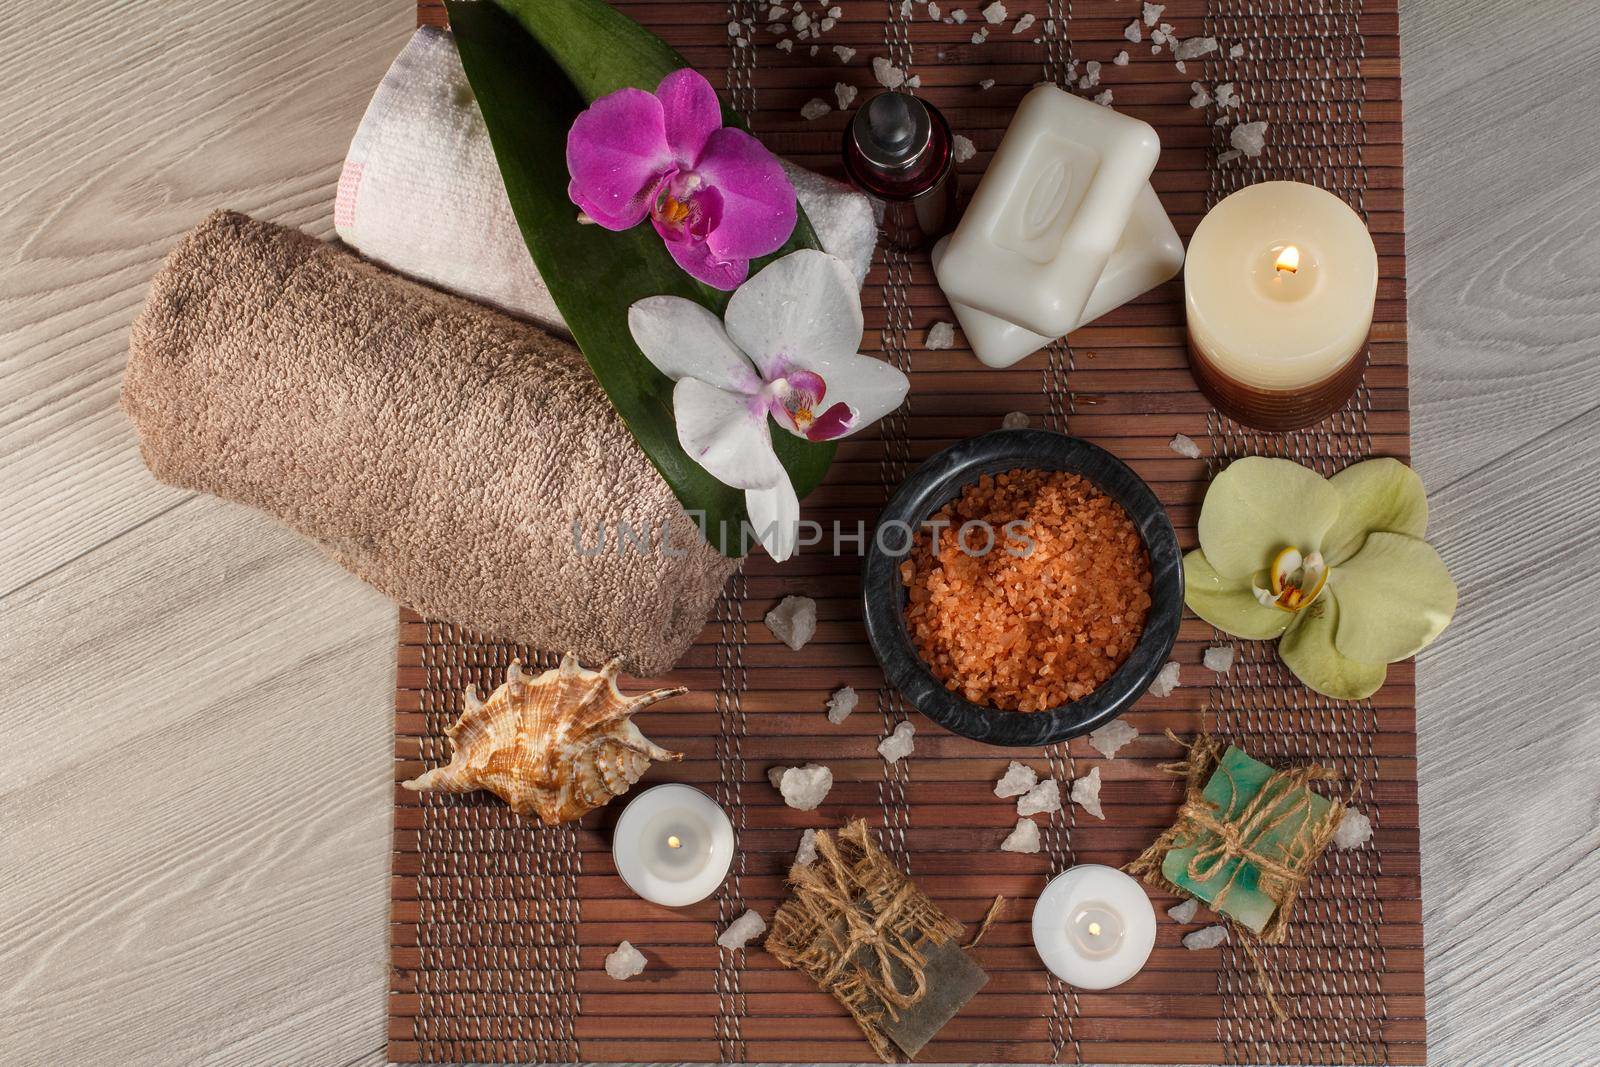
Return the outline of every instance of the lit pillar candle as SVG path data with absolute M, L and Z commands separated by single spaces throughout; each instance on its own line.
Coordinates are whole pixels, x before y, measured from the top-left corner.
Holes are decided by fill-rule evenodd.
M 1241 423 L 1264 430 L 1282 431 L 1306 426 L 1341 408 L 1361 383 L 1377 288 L 1378 262 L 1373 240 L 1359 216 L 1337 196 L 1312 186 L 1293 182 L 1268 182 L 1244 188 L 1225 199 L 1200 222 L 1190 243 L 1184 270 L 1191 368 L 1200 387 L 1220 410 Z
M 684 784 L 666 784 L 644 791 L 629 804 L 618 821 L 613 838 L 613 858 L 621 879 L 639 896 L 654 903 L 676 907 L 692 904 L 712 894 L 721 884 L 733 859 L 734 835 L 727 815 L 701 791 Z
M 1086 864 L 1070 868 L 1049 883 L 1035 905 L 1032 918 L 1032 934 L 1036 949 L 1050 971 L 1067 983 L 1082 989 L 1106 989 L 1119 985 L 1134 977 L 1147 961 L 1155 941 L 1156 921 L 1151 900 L 1137 881 L 1117 869 L 1102 865 Z

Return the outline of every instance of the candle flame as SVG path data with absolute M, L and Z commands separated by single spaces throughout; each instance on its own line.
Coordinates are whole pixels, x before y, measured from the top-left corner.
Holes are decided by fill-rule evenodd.
M 1102 930 L 1101 925 L 1097 922 L 1090 922 L 1088 925 L 1088 930 L 1091 936 L 1099 936 Z
M 1297 247 L 1293 245 L 1288 245 L 1280 253 L 1275 263 L 1275 268 L 1278 272 L 1293 274 L 1298 271 L 1300 263 L 1300 253 Z
M 681 839 L 676 835 L 669 835 L 667 842 L 669 848 L 677 849 L 682 847 Z

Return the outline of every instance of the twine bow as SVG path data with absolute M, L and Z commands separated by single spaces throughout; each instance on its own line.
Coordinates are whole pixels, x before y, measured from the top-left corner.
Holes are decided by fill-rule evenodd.
M 1179 808 L 1178 825 L 1184 827 L 1184 847 L 1194 845 L 1197 850 L 1186 866 L 1186 874 L 1196 882 L 1210 881 L 1231 861 L 1239 860 L 1211 902 L 1217 906 L 1235 885 L 1246 862 L 1259 871 L 1259 890 L 1281 906 L 1287 896 L 1298 893 L 1309 880 L 1303 864 L 1316 834 L 1307 817 L 1312 809 L 1312 795 L 1306 787 L 1310 781 L 1327 779 L 1330 775 L 1317 766 L 1308 766 L 1275 772 L 1236 815 L 1225 817 L 1238 803 L 1238 785 L 1230 771 L 1221 769 L 1229 791 L 1228 801 L 1219 807 L 1198 794 L 1189 796 Z M 1261 842 L 1283 826 L 1297 823 L 1296 833 L 1281 845 L 1282 858 L 1259 847 Z
M 1237 814 L 1239 787 L 1231 773 L 1224 772 L 1229 791 L 1227 803 L 1217 806 L 1204 797 L 1204 788 L 1219 763 L 1221 744 L 1203 733 L 1187 746 L 1169 730 L 1166 737 L 1189 751 L 1186 760 L 1161 766 L 1164 772 L 1186 779 L 1184 799 L 1174 823 L 1125 870 L 1182 897 L 1189 892 L 1168 882 L 1161 872 L 1164 858 L 1171 849 L 1193 847 L 1196 851 L 1185 866 L 1185 874 L 1198 884 L 1214 879 L 1230 861 L 1239 860 L 1210 901 L 1215 908 L 1234 887 L 1247 862 L 1259 872 L 1258 888 L 1277 906 L 1259 935 L 1259 944 L 1280 944 L 1285 940 L 1296 897 L 1309 881 L 1309 870 L 1326 847 L 1344 813 L 1343 805 L 1334 799 L 1322 819 L 1311 819 L 1313 800 L 1309 782 L 1337 778 L 1331 771 L 1314 764 L 1273 773 Z M 1288 1017 L 1277 998 L 1254 934 L 1238 924 L 1230 924 L 1251 961 L 1273 1014 L 1282 1021 Z M 1264 852 L 1269 834 L 1298 820 L 1295 830 L 1280 846 Z
M 765 948 L 783 965 L 801 969 L 848 1010 L 879 1057 L 888 1063 L 893 1059 L 891 1043 L 882 1026 L 885 1020 L 898 1021 L 903 1011 L 920 1003 L 929 991 L 925 949 L 945 944 L 961 934 L 963 926 L 938 908 L 876 848 L 863 820 L 854 820 L 838 832 L 819 831 L 816 836 L 817 858 L 812 864 L 792 870 L 793 897 L 778 910 Z
M 866 992 L 880 1000 L 891 1018 L 899 1019 L 898 1010 L 915 1004 L 926 994 L 925 958 L 907 939 L 901 925 L 902 911 L 915 886 L 903 879 L 886 902 L 869 911 L 854 899 L 848 863 L 840 857 L 831 836 L 818 834 L 817 845 L 823 878 L 818 880 L 814 891 L 799 898 L 832 948 L 832 960 L 817 981 L 825 988 L 860 982 Z M 911 988 L 903 993 L 894 978 L 894 962 L 898 962 L 909 977 Z M 855 957 L 861 948 L 869 949 L 876 964 L 875 970 L 862 967 Z M 841 979 L 840 975 L 848 966 L 853 972 Z

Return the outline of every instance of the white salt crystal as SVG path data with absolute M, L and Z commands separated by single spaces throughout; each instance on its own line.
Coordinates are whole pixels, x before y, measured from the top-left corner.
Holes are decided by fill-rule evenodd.
M 770 631 L 792 650 L 798 651 L 813 638 L 816 628 L 816 603 L 812 598 L 804 596 L 786 596 L 778 605 L 767 613 L 764 620 Z
M 1175 57 L 1179 60 L 1195 59 L 1218 50 L 1218 43 L 1214 37 L 1200 37 L 1187 39 L 1176 46 L 1174 53 Z
M 1001 24 L 1007 16 L 1007 9 L 999 0 L 996 0 L 981 10 L 985 20 L 992 24 Z
M 1088 735 L 1088 743 L 1108 759 L 1114 759 L 1119 750 L 1139 736 L 1139 731 L 1124 720 L 1119 718 L 1096 729 Z
M 605 957 L 604 968 L 607 975 L 615 980 L 624 981 L 641 973 L 646 965 L 646 958 L 626 940 L 622 940 L 616 949 Z
M 767 925 L 760 915 L 752 910 L 748 910 L 730 924 L 717 939 L 717 943 L 720 947 L 731 950 L 742 949 L 753 939 L 765 933 Z
M 831 770 L 821 765 L 812 763 L 799 767 L 776 767 L 769 769 L 768 776 L 771 783 L 780 793 L 787 805 L 797 810 L 806 811 L 815 810 L 823 802 L 831 788 L 833 781 Z
M 1002 421 L 1002 429 L 1025 429 L 1029 427 L 1031 420 L 1025 412 L 1014 411 L 1007 414 Z
M 839 5 L 829 6 L 827 13 L 828 17 L 836 20 L 842 17 L 842 9 Z
M 790 39 L 786 38 L 777 42 L 775 47 L 779 50 L 792 53 L 794 42 Z
M 1103 90 L 1093 98 L 1094 103 L 1103 106 L 1110 106 L 1113 100 L 1113 91 L 1109 88 Z
M 920 74 L 916 74 L 906 79 L 905 86 L 911 88 L 917 88 L 921 87 L 922 83 Z
M 1149 692 L 1159 698 L 1163 698 L 1171 694 L 1180 684 L 1180 665 L 1175 661 L 1169 661 L 1162 668 L 1152 683 Z
M 1220 925 L 1211 925 L 1185 935 L 1182 940 L 1185 947 L 1191 950 L 1205 950 L 1215 948 L 1228 941 L 1228 930 L 1226 926 Z
M 1019 798 L 1017 805 L 1017 814 L 1024 817 L 1035 814 L 1061 811 L 1061 797 L 1059 785 L 1054 779 L 1047 779 L 1040 782 Z
M 1179 73 L 1186 73 L 1187 68 L 1185 62 L 1180 60 L 1175 63 L 1175 66 Z
M 1012 30 L 1013 35 L 1023 32 L 1035 22 L 1036 16 L 1031 13 L 1025 13 L 1019 17 Z
M 831 105 L 819 98 L 813 98 L 801 107 L 801 116 L 808 121 L 812 121 L 829 113 L 832 109 Z
M 980 45 L 987 40 L 989 33 L 987 25 L 972 34 L 971 39 L 971 43 L 975 45 Z
M 826 714 L 829 722 L 836 725 L 842 723 L 857 707 L 859 699 L 857 692 L 851 686 L 844 686 L 832 693 L 827 700 L 827 710 Z
M 1194 898 L 1188 898 L 1168 910 L 1168 915 L 1176 922 L 1180 924 L 1187 924 L 1193 921 L 1198 909 L 1198 901 Z
M 1037 773 L 1031 768 L 1017 761 L 1011 761 L 1006 771 L 996 784 L 994 791 L 997 797 L 1006 798 L 1027 793 L 1038 783 Z
M 991 78 L 987 78 L 981 80 L 978 84 L 980 90 L 986 91 L 992 88 L 995 84 L 995 79 Z
M 1233 147 L 1249 157 L 1260 156 L 1264 148 L 1268 126 L 1266 120 L 1240 124 L 1231 131 L 1230 142 Z
M 1242 57 L 1245 50 L 1243 44 L 1235 44 L 1229 48 L 1229 58 L 1236 59 Z
M 1234 108 L 1238 106 L 1240 101 L 1233 83 L 1228 82 L 1217 85 L 1215 92 L 1215 98 L 1219 108 Z
M 1031 854 L 1040 852 L 1040 832 L 1036 823 L 1026 818 L 1019 818 L 1015 827 L 1001 843 L 1000 850 L 1017 853 Z
M 952 22 L 957 25 L 964 24 L 967 19 L 967 13 L 962 9 L 956 9 L 951 12 L 950 18 Z
M 784 7 L 778 6 L 774 6 L 769 9 L 766 17 L 768 22 L 778 22 L 788 17 L 788 11 Z
M 880 742 L 877 752 L 891 765 L 914 752 L 914 725 L 908 721 L 903 721 L 898 724 L 890 735 Z
M 832 50 L 841 63 L 848 63 L 856 53 L 856 49 L 841 45 L 835 45 Z
M 912 7 L 912 0 L 902 0 L 900 8 L 900 14 L 901 18 L 909 20 L 913 18 Z
M 940 9 L 937 3 L 930 2 L 927 7 L 927 14 L 930 20 L 938 20 L 940 16 Z
M 965 135 L 956 134 L 953 139 L 953 145 L 952 149 L 954 158 L 957 163 L 963 163 L 973 158 L 976 153 L 975 144 Z
M 1204 651 L 1202 659 L 1203 665 L 1208 669 L 1220 674 L 1228 673 L 1234 663 L 1235 649 L 1231 646 L 1210 646 Z
M 1155 26 L 1166 9 L 1166 5 L 1144 2 L 1142 8 L 1144 22 L 1146 26 Z M 1163 28 L 1170 30 L 1170 26 Z
M 895 89 L 902 85 L 906 78 L 905 72 L 892 64 L 883 57 L 874 57 L 871 62 L 875 79 L 884 87 L 888 89 Z
M 741 26 L 739 22 L 735 21 L 731 21 L 727 24 L 728 32 L 728 36 L 733 37 L 739 37 L 741 34 Z
M 1071 801 L 1083 807 L 1085 811 L 1097 818 L 1104 820 L 1104 815 L 1100 802 L 1101 781 L 1099 767 L 1094 767 L 1087 776 L 1079 778 L 1072 782 Z
M 858 87 L 846 83 L 840 82 L 834 86 L 838 107 L 842 111 L 848 109 L 854 102 L 858 94 Z
M 1143 38 L 1143 34 L 1142 27 L 1139 21 L 1136 19 L 1125 28 L 1123 36 L 1131 43 L 1139 43 Z
M 819 46 L 815 45 L 811 45 L 809 49 L 809 55 L 813 57 L 817 56 L 819 52 Z
M 1195 441 L 1187 435 L 1179 433 L 1175 435 L 1169 443 L 1171 450 L 1176 453 L 1187 458 L 1195 459 L 1200 457 L 1201 451 Z
M 954 342 L 954 327 L 952 323 L 943 321 L 934 323 L 929 329 L 924 344 L 925 348 L 931 350 L 941 350 L 951 348 Z
M 815 32 L 819 35 L 831 31 L 836 24 L 837 20 L 832 17 L 828 17 L 821 20 L 819 24 L 819 29 Z
M 802 12 L 795 15 L 792 24 L 796 31 L 803 31 L 811 24 L 811 18 L 809 14 Z
M 1209 105 L 1212 101 L 1212 96 L 1200 81 L 1190 82 L 1194 93 L 1189 102 L 1189 106 L 1194 109 L 1200 109 Z
M 1243 153 L 1236 149 L 1231 149 L 1218 154 L 1217 161 L 1219 165 L 1228 163 L 1243 156 Z
M 1112 61 L 1114 65 L 1121 66 L 1128 66 L 1130 59 L 1128 51 L 1124 49 L 1120 51 L 1114 56 Z
M 806 829 L 803 833 L 797 850 L 794 862 L 794 866 L 810 866 L 815 860 L 817 855 L 816 838 L 816 829 Z
M 1343 817 L 1333 836 L 1333 844 L 1342 849 L 1350 849 L 1358 847 L 1368 842 L 1372 835 L 1372 826 L 1369 817 L 1353 808 L 1347 808 Z

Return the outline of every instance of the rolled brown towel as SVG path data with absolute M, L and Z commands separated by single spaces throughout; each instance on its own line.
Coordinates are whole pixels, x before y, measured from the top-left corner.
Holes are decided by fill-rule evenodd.
M 710 547 L 630 435 L 575 348 L 527 323 L 415 284 L 305 235 L 230 212 L 218 212 L 181 240 L 157 276 L 133 330 L 122 403 L 138 431 L 145 460 L 159 480 L 258 507 L 320 543 L 333 558 L 388 595 L 425 615 L 596 662 L 619 654 L 632 672 L 651 676 L 668 670 L 693 641 L 736 563 Z M 649 551 L 616 542 L 622 525 L 649 539 Z M 594 552 L 603 529 L 607 549 Z

